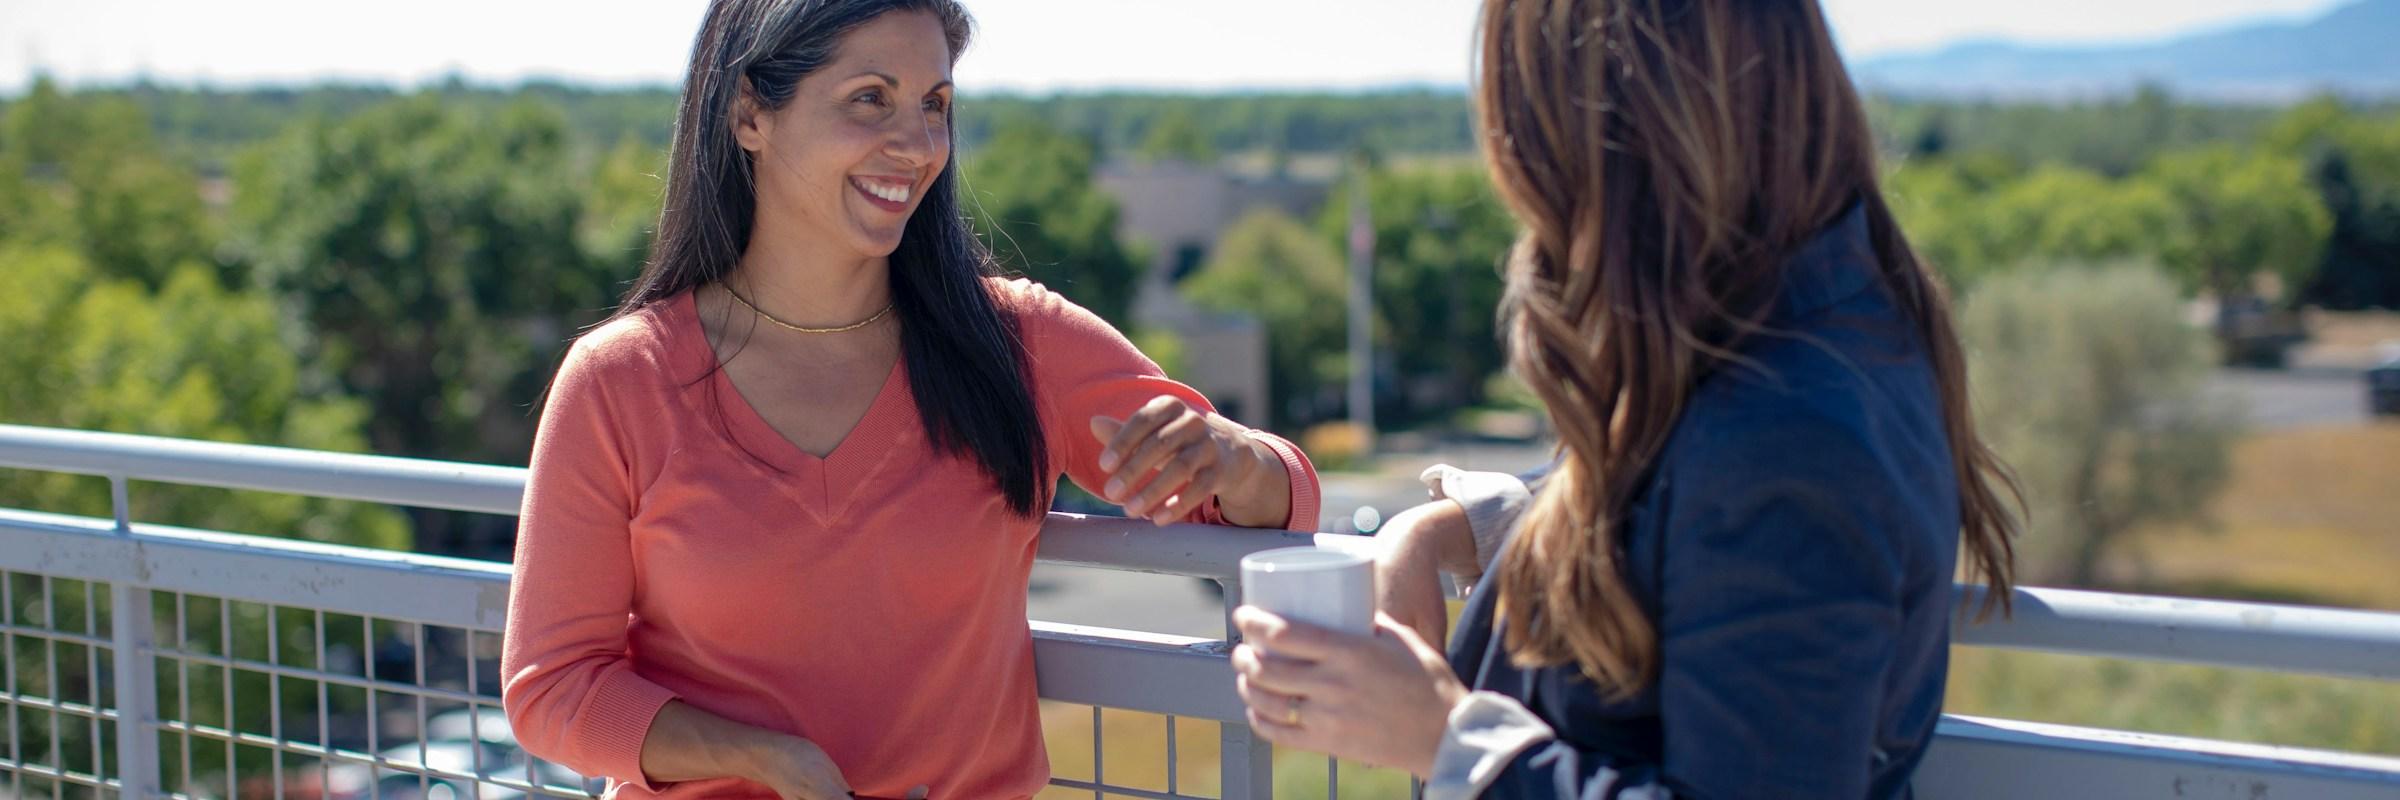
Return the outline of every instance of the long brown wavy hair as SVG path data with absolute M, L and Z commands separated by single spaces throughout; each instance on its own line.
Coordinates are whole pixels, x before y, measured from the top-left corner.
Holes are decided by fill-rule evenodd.
M 2012 578 L 2013 478 L 1973 429 L 1963 359 L 1941 285 L 1912 252 L 1879 192 L 1874 138 L 1815 0 L 1485 0 L 1480 25 L 1477 106 L 1484 154 L 1499 193 L 1526 228 L 1509 256 L 1502 312 L 1514 369 L 1546 406 L 1560 437 L 1560 462 L 1497 566 L 1505 645 L 1519 667 L 1577 664 L 1582 673 L 1613 696 L 1628 697 L 1654 681 L 1658 659 L 1657 629 L 1626 585 L 1618 526 L 1700 378 L 1732 360 L 1742 337 L 1761 333 L 1785 257 L 1856 203 L 1863 204 L 1885 285 L 1911 317 L 1929 350 L 1960 485 L 1964 545 L 1972 573 L 1989 586 L 1981 611 L 2006 610 Z

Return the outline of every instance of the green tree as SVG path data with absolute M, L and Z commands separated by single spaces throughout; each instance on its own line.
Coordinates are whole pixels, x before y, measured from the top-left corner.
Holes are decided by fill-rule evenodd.
M 37 81 L 26 97 L 8 107 L 5 145 L 0 147 L 0 183 L 16 184 L 0 196 L 0 234 L 23 240 L 61 241 L 84 253 L 104 275 L 133 278 L 155 289 L 181 261 L 207 259 L 213 235 L 201 201 L 197 175 L 164 155 L 153 141 L 148 118 L 139 106 L 122 98 L 71 96 L 61 92 L 45 78 Z
M 2333 220 L 2322 259 L 2300 295 L 2303 301 L 2344 309 L 2375 307 L 2400 308 L 2400 115 L 2372 118 L 2357 114 L 2332 97 L 2321 97 L 2290 109 L 2267 136 L 2268 147 L 2307 162 L 2311 179 Z
M 1388 396 L 1402 420 L 1443 413 L 1480 402 L 1486 379 L 1505 366 L 1494 323 L 1503 282 L 1500 265 L 1518 230 L 1480 167 L 1437 166 L 1375 170 L 1368 177 L 1368 202 L 1374 234 L 1373 290 L 1379 347 L 1396 370 L 1397 391 Z M 1352 193 L 1339 191 L 1317 219 L 1317 232 L 1336 248 L 1347 248 Z M 1339 303 L 1320 311 L 1339 320 Z
M 1254 212 L 1223 232 L 1209 261 L 1181 284 L 1181 291 L 1197 305 L 1215 310 L 1256 315 L 1266 327 L 1268 341 L 1270 416 L 1273 427 L 1291 430 L 1338 409 L 1349 362 L 1345 352 L 1346 319 L 1342 312 L 1346 282 L 1343 257 L 1320 237 L 1280 212 L 1269 209 Z
M 2043 165 L 2020 175 L 1973 171 L 1970 167 L 1935 161 L 1895 171 L 1886 193 L 1916 249 L 1956 286 L 1966 289 L 1998 272 L 2057 264 L 2155 256 L 2181 248 L 2188 234 L 2174 201 L 2162 188 L 2142 180 L 2113 180 L 2094 172 L 2058 164 Z
M 533 417 L 529 410 L 569 334 L 610 307 L 616 277 L 593 267 L 577 241 L 583 205 L 563 123 L 555 112 L 529 103 L 489 113 L 462 112 L 421 97 L 388 104 L 339 123 L 307 122 L 244 159 L 234 211 L 238 241 L 263 285 L 301 322 L 305 354 L 342 389 L 369 404 L 369 439 L 379 453 L 471 460 L 518 461 L 529 446 Z
M 0 246 L 0 270 L 14 288 L 0 299 L 0 383 L 12 388 L 0 398 L 0 418 L 12 423 L 352 452 L 363 451 L 363 406 L 340 397 L 309 397 L 300 390 L 302 366 L 285 345 L 274 309 L 264 297 L 224 290 L 210 270 L 193 263 L 176 270 L 155 293 L 133 280 L 102 277 L 83 256 L 56 245 Z M 381 508 L 279 495 L 234 494 L 194 487 L 152 486 L 131 494 L 134 517 L 143 521 L 405 550 L 409 541 L 397 516 Z M 108 517 L 111 507 L 105 481 L 36 472 L 0 482 L 0 505 Z
M 589 255 L 592 274 L 629 282 L 640 273 L 659 222 L 664 196 L 667 150 L 628 137 L 597 161 L 577 233 L 582 249 Z
M 1985 271 L 1994 260 L 1977 217 L 1964 211 L 1971 208 L 1977 193 L 1954 163 L 1941 159 L 1913 160 L 1894 170 L 1884 179 L 1884 192 L 1894 215 L 1920 258 L 1924 259 L 1955 284 L 1962 284 Z
M 2285 286 L 2296 286 L 2315 268 L 2331 228 L 2331 218 L 2301 162 L 2293 157 L 2220 145 L 2164 154 L 2142 173 L 2142 179 L 2156 185 L 2173 200 L 2181 228 L 2190 234 L 2162 254 L 2162 261 L 2189 286 L 2204 287 L 2227 299 L 2251 296 L 2253 278 L 2263 273 L 2279 278 Z
M 2146 264 L 2011 272 L 1993 276 L 1965 298 L 1960 316 L 1979 426 L 2022 481 L 2031 516 L 2018 550 L 2028 581 L 2093 586 L 2101 563 L 2147 525 L 2202 518 L 2209 501 L 2228 479 L 2229 446 L 2239 426 L 2233 413 L 2210 400 L 2202 384 L 2214 361 L 2210 336 L 2182 321 L 2180 295 L 2172 281 Z
M 1004 124 L 985 146 L 965 155 L 961 191 L 977 231 L 1004 266 L 1047 285 L 1121 327 L 1126 325 L 1140 266 L 1117 237 L 1119 206 L 1094 183 L 1097 151 L 1090 139 L 1066 134 L 1037 119 L 1020 118 Z
M 1211 164 L 1216 158 L 1216 149 L 1188 106 L 1174 108 L 1153 119 L 1138 151 L 1139 155 L 1147 159 L 1180 161 L 1196 164 Z

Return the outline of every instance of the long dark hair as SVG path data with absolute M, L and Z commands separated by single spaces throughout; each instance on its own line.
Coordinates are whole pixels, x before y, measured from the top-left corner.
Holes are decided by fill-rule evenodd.
M 1561 431 L 1561 463 L 1497 567 L 1496 583 L 1509 614 L 1504 639 L 1514 662 L 1528 667 L 1573 663 L 1596 684 L 1622 697 L 1649 685 L 1657 672 L 1657 633 L 1624 582 L 1618 525 L 1700 378 L 1727 361 L 1742 336 L 1760 332 L 1766 310 L 1758 288 L 1778 285 L 1784 257 L 1855 203 L 1863 204 L 1884 283 L 1910 315 L 1930 354 L 1960 489 L 1964 544 L 1971 568 L 2005 609 L 2012 580 L 2012 478 L 1972 425 L 1962 353 L 1940 284 L 1912 252 L 1879 192 L 1872 134 L 1815 0 L 1486 0 L 1481 16 L 1478 104 L 1485 156 L 1502 197 L 1526 228 L 1510 260 L 1505 312 L 1513 367 L 1540 397 Z
M 663 211 L 644 271 L 614 315 L 620 317 L 723 278 L 735 267 L 751 236 L 756 210 L 752 155 L 736 144 L 729 115 L 746 87 L 764 109 L 780 109 L 791 99 L 800 80 L 832 60 L 845 34 L 886 13 L 908 11 L 933 14 L 944 28 L 953 62 L 967 45 L 974 25 L 962 6 L 951 0 L 714 0 L 698 33 L 678 113 Z M 1048 457 L 1015 319 L 1001 309 L 985 279 L 997 273 L 996 264 L 964 219 L 955 193 L 957 162 L 954 153 L 907 222 L 898 248 L 889 257 L 891 287 L 906 369 L 924 429 L 943 453 L 972 456 L 1018 514 L 1032 516 L 1046 508 Z

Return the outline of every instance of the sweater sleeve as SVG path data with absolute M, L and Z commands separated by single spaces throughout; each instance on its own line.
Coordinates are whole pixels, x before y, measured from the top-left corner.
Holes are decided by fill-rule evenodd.
M 1052 457 L 1068 477 L 1094 495 L 1109 475 L 1098 466 L 1098 457 L 1105 444 L 1091 435 L 1089 421 L 1094 416 L 1126 417 L 1158 395 L 1173 395 L 1207 412 L 1215 407 L 1197 391 L 1170 378 L 1115 328 L 1092 312 L 1038 285 L 1015 280 L 999 290 L 1013 296 L 1041 399 L 1043 423 Z M 1283 528 L 1304 532 L 1316 529 L 1320 500 L 1318 477 L 1305 455 L 1288 440 L 1256 429 L 1251 434 L 1279 456 L 1290 484 L 1291 507 Z M 1209 524 L 1226 524 L 1215 501 L 1199 507 L 1187 520 Z
M 634 672 L 627 657 L 628 626 L 636 588 L 628 529 L 635 507 L 635 481 L 618 410 L 612 407 L 606 387 L 613 371 L 628 362 L 622 348 L 593 343 L 605 329 L 573 346 L 555 378 L 537 431 L 515 549 L 502 658 L 503 706 L 521 745 L 529 752 L 580 772 L 654 790 L 641 769 L 640 756 L 652 720 L 674 693 Z

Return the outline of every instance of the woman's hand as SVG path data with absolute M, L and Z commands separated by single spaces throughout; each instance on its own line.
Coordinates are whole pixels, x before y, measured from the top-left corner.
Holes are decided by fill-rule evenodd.
M 770 788 L 783 800 L 845 800 L 851 797 L 851 788 L 831 759 L 820 747 L 801 737 L 779 736 L 751 756 L 747 778 Z
M 1353 635 L 1290 621 L 1246 605 L 1235 611 L 1234 620 L 1245 641 L 1232 654 L 1238 691 L 1248 706 L 1248 723 L 1270 742 L 1379 766 L 1406 769 L 1422 777 L 1429 774 L 1452 708 L 1469 693 L 1438 650 L 1386 615 L 1372 635 Z
M 1215 497 L 1227 522 L 1250 527 L 1281 527 L 1290 513 L 1290 484 L 1279 456 L 1249 435 L 1249 429 L 1218 414 L 1203 412 L 1175 396 L 1160 395 L 1123 420 L 1102 416 L 1091 419 L 1092 434 L 1105 444 L 1098 465 L 1110 475 L 1100 493 L 1107 501 L 1121 505 L 1128 516 L 1163 525 L 1179 520 Z

